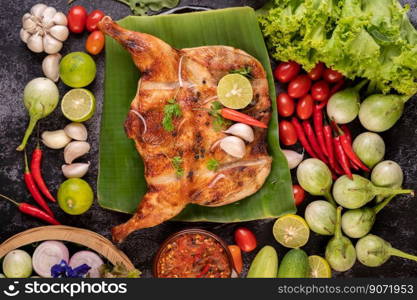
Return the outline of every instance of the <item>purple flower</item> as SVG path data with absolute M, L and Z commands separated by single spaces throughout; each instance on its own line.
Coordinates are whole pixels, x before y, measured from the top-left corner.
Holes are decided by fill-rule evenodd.
M 53 278 L 83 278 L 88 272 L 91 268 L 87 264 L 83 264 L 73 269 L 69 266 L 65 260 L 63 260 L 58 264 L 52 266 L 51 270 L 51 274 Z

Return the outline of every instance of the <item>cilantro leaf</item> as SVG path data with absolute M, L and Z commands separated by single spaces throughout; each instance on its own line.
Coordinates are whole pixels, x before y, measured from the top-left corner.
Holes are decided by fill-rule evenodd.
M 216 171 L 217 170 L 219 166 L 219 162 L 216 159 L 212 158 L 207 162 L 207 166 L 206 166 L 208 170 L 212 171 Z
M 251 74 L 252 70 L 253 69 L 249 66 L 245 67 L 244 67 L 237 69 L 229 71 L 230 74 L 239 74 L 246 77 L 250 79 L 253 78 Z
M 224 119 L 222 116 L 220 111 L 222 108 L 223 107 L 221 103 L 217 101 L 214 101 L 211 106 L 211 111 L 210 109 L 209 114 L 214 118 L 213 122 L 214 128 L 216 131 L 220 131 L 221 130 L 226 126 L 230 124 L 230 121 Z
M 181 157 L 180 156 L 176 156 L 171 159 L 171 161 L 172 165 L 175 170 L 176 174 L 178 177 L 182 177 L 184 174 L 184 170 L 182 166 L 183 161 Z
M 173 120 L 175 117 L 179 117 L 183 115 L 182 114 L 180 107 L 178 103 L 176 103 L 175 99 L 171 99 L 167 101 L 169 103 L 164 106 L 164 117 L 162 123 L 163 126 L 166 131 L 173 131 L 174 129 Z

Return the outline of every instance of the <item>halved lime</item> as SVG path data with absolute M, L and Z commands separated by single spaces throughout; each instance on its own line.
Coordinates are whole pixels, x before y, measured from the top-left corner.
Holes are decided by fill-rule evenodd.
M 65 117 L 74 122 L 83 122 L 89 119 L 94 115 L 95 109 L 95 98 L 92 92 L 86 89 L 72 89 L 65 94 L 62 100 L 61 105 L 61 109 Z
M 289 214 L 277 219 L 273 227 L 273 234 L 275 238 L 279 243 L 288 248 L 298 248 L 303 246 L 307 243 L 310 234 L 310 230 L 305 220 L 301 217 L 297 215 Z
M 217 95 L 220 102 L 226 107 L 233 109 L 242 109 L 246 107 L 252 100 L 253 96 L 253 91 L 252 86 L 250 82 L 247 78 L 242 75 L 238 74 L 229 74 L 223 77 L 222 77 L 218 84 L 217 89 Z
M 331 278 L 332 276 L 332 272 L 330 267 L 328 263 L 323 257 L 317 255 L 313 255 L 308 257 L 308 260 L 310 268 L 310 278 Z
M 71 87 L 75 88 L 79 88 L 84 87 L 90 84 L 94 79 L 96 75 L 96 66 L 95 62 L 91 56 L 86 53 L 82 52 L 73 52 L 68 54 L 61 60 L 60 65 L 60 77 L 65 84 Z
M 94 194 L 92 189 L 89 184 L 85 181 L 81 179 L 77 178 L 72 178 L 63 182 L 60 186 L 58 190 L 58 203 L 61 209 L 68 214 L 73 215 L 79 215 L 85 213 L 91 206 L 93 202 L 94 198 Z

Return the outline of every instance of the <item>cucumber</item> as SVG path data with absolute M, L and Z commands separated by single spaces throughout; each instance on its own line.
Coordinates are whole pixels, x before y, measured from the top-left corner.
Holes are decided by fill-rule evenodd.
M 278 274 L 278 278 L 309 278 L 309 263 L 307 254 L 303 250 L 299 249 L 293 249 L 286 253 L 286 254 L 283 258 L 279 268 Z
M 276 278 L 278 269 L 278 256 L 276 251 L 273 247 L 269 246 L 264 246 L 257 254 L 252 263 L 247 274 L 247 278 Z

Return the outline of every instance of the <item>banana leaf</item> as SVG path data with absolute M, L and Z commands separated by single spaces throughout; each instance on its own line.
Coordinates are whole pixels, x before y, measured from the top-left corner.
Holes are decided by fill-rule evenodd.
M 134 142 L 126 137 L 123 126 L 131 102 L 135 95 L 140 74 L 134 65 L 129 54 L 114 40 L 107 38 L 106 43 L 105 76 L 105 95 L 101 125 L 100 140 L 98 190 L 98 201 L 103 208 L 132 214 L 146 191 L 146 183 L 144 177 L 144 166 L 134 146 Z M 128 17 L 118 21 L 120 25 L 129 29 L 155 35 L 178 49 L 206 45 L 227 45 L 242 49 L 260 60 L 268 74 L 271 100 L 275 100 L 275 89 L 268 55 L 255 13 L 251 8 L 244 7 L 177 15 L 142 17 Z M 268 132 L 269 153 L 273 158 L 272 171 L 263 187 L 255 194 L 238 202 L 226 206 L 211 208 L 194 205 L 190 205 L 174 219 L 185 221 L 234 222 L 277 217 L 284 214 L 295 212 L 290 174 L 285 157 L 279 148 L 276 105 L 272 105 L 273 115 Z

